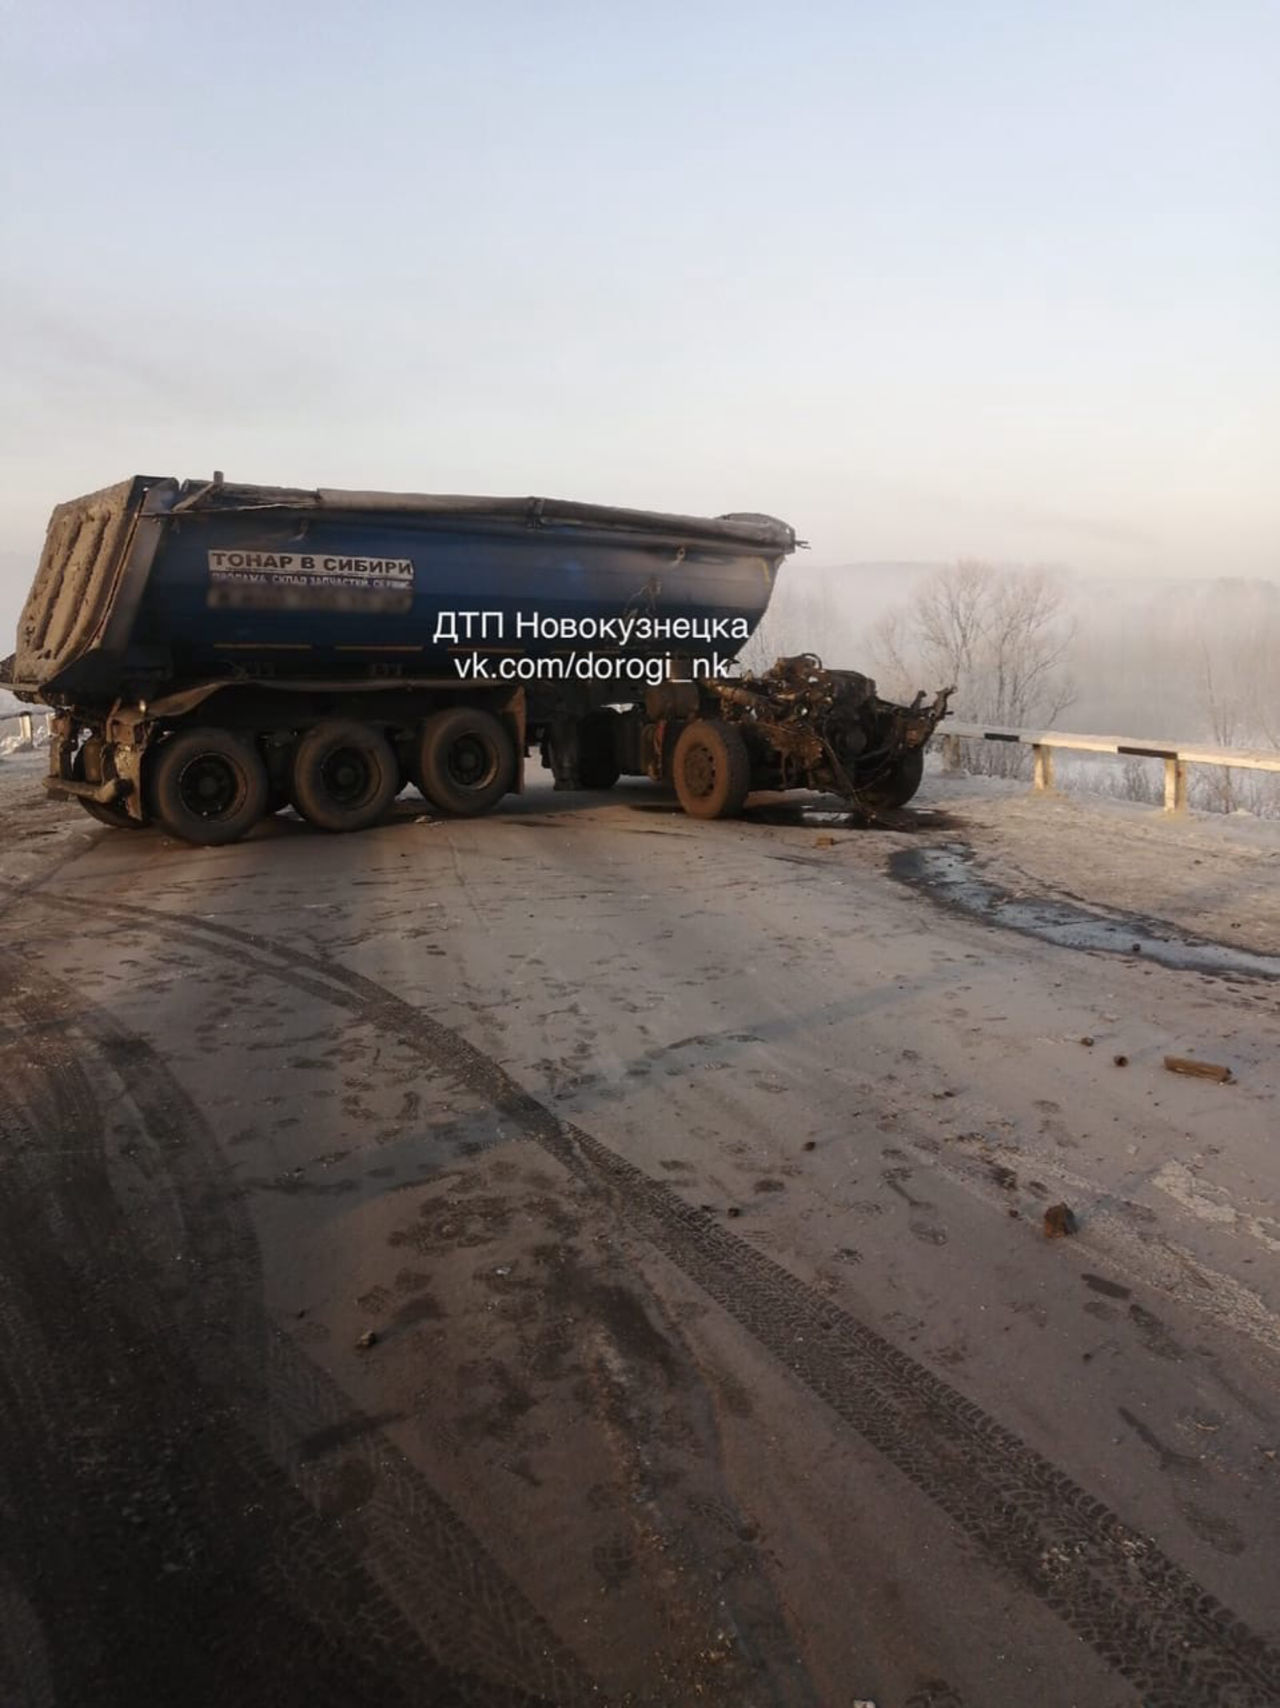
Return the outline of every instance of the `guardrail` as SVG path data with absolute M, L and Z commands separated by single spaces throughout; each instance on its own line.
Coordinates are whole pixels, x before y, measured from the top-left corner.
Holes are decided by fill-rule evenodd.
M 17 712 L 0 712 L 0 724 L 14 721 L 18 722 L 21 739 L 24 747 L 31 747 L 34 742 L 34 716 L 48 714 L 35 714 L 25 711 Z
M 994 728 L 981 724 L 948 721 L 941 732 L 945 768 L 959 769 L 960 741 L 979 740 L 1031 746 L 1033 753 L 1033 790 L 1043 793 L 1054 788 L 1053 755 L 1058 749 L 1113 756 L 1160 759 L 1164 764 L 1164 810 L 1175 814 L 1187 810 L 1187 766 L 1204 765 L 1280 773 L 1280 751 L 1222 748 L 1157 741 L 1150 739 Z

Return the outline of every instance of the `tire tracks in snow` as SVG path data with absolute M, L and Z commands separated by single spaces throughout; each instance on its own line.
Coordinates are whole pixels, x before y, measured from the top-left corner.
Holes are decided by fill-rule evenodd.
M 163 910 L 28 891 L 26 900 L 56 911 L 116 919 L 234 960 L 245 970 L 292 985 L 396 1035 L 429 1065 L 487 1101 L 512 1130 L 542 1148 L 610 1205 L 617 1217 L 671 1260 L 814 1396 L 873 1446 L 946 1514 L 999 1567 L 1009 1572 L 1143 1694 L 1146 1708 L 1184 1708 L 1188 1702 L 1232 1708 L 1268 1708 L 1280 1699 L 1280 1651 L 1255 1634 L 1158 1548 L 1026 1443 L 890 1342 L 572 1123 L 561 1119 L 465 1039 L 371 979 L 258 933 L 211 921 L 177 918 Z
M 0 1017 L 12 1036 L 40 1039 L 0 1081 L 5 1190 L 0 1199 L 0 1487 L 7 1522 L 0 1564 L 0 1690 L 9 1702 L 127 1704 L 271 1703 L 279 1708 L 540 1708 L 602 1699 L 540 1617 L 428 1481 L 266 1315 L 253 1231 L 201 1114 L 145 1040 L 13 951 L 0 951 Z M 298 1443 L 341 1425 L 344 1456 L 367 1465 L 370 1493 L 354 1526 L 337 1523 L 314 1498 Z

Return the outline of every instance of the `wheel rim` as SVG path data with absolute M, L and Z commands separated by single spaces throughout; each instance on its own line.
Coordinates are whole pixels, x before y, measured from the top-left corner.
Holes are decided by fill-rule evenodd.
M 489 743 L 477 734 L 466 734 L 451 743 L 446 755 L 445 768 L 451 783 L 463 790 L 480 790 L 493 781 L 498 771 L 498 756 Z
M 194 756 L 183 766 L 178 779 L 178 794 L 184 808 L 193 815 L 207 821 L 216 820 L 227 816 L 235 810 L 243 797 L 244 787 L 241 771 L 224 753 L 208 752 Z
M 714 754 L 706 747 L 699 744 L 690 747 L 684 758 L 683 773 L 685 786 L 689 794 L 698 798 L 703 798 L 711 794 L 716 782 L 716 766 Z
M 326 792 L 338 806 L 352 808 L 363 805 L 377 783 L 367 753 L 355 747 L 339 747 L 326 756 L 321 765 L 321 775 Z

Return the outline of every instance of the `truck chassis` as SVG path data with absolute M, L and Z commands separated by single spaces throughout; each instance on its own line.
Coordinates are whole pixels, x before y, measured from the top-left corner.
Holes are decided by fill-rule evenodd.
M 98 821 L 117 828 L 140 828 L 153 821 L 190 843 L 231 843 L 288 803 L 317 828 L 340 832 L 364 829 L 384 818 L 397 794 L 412 782 L 435 809 L 451 816 L 477 816 L 523 785 L 523 756 L 539 748 L 558 789 L 606 790 L 625 774 L 672 786 L 685 812 L 706 819 L 736 816 L 752 791 L 803 789 L 830 792 L 871 810 L 902 806 L 920 786 L 925 745 L 947 708 L 948 690 L 905 706 L 880 699 L 871 680 L 856 672 L 825 669 L 813 654 L 779 660 L 767 671 L 722 681 L 672 680 L 647 689 L 642 704 L 619 706 L 527 698 L 525 688 L 488 690 L 447 680 L 207 683 L 149 702 L 115 705 L 105 714 L 70 706 L 53 719 L 47 790 L 76 800 Z

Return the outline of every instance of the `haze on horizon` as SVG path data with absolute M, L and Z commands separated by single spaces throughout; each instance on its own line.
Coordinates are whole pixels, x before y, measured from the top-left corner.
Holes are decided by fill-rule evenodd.
M 669 3 L 630 8 L 483 0 L 464 10 L 431 4 L 177 4 L 18 0 L 5 11 L 0 75 L 7 184 L 3 200 L 0 620 L 11 633 L 53 504 L 135 472 L 425 490 L 533 492 L 690 511 L 767 510 L 791 520 L 821 561 L 940 561 L 968 554 L 1117 577 L 1280 576 L 1280 357 L 1274 317 L 1280 271 L 1280 14 L 1260 0 L 1023 6 Z

